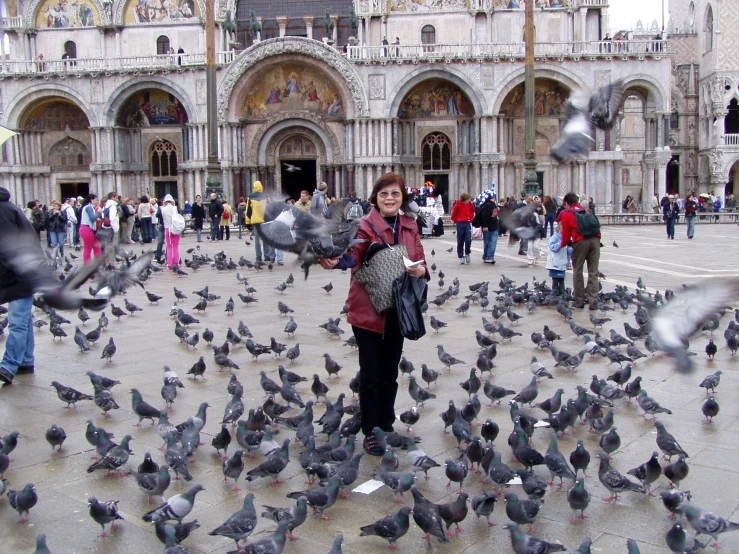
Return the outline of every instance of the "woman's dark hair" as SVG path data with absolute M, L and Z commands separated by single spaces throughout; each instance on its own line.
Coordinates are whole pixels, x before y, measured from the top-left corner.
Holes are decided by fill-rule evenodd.
M 148 196 L 144 195 L 140 198 L 140 202 L 143 203 L 149 203 L 149 199 Z
M 29 209 L 33 209 L 36 207 L 37 203 L 35 200 L 32 200 L 27 203 L 27 208 Z
M 91 203 L 92 201 L 93 200 L 97 198 L 97 195 L 93 193 L 89 193 L 84 199 L 82 205 L 83 207 Z
M 400 188 L 402 192 L 402 200 L 401 205 L 405 204 L 409 201 L 409 197 L 403 177 L 399 173 L 389 172 L 379 177 L 379 178 L 374 185 L 368 201 L 373 205 L 377 206 L 377 195 L 381 189 L 385 188 L 392 185 L 397 184 Z
M 548 195 L 544 197 L 543 201 L 543 205 L 546 206 L 550 206 L 553 204 L 551 196 Z

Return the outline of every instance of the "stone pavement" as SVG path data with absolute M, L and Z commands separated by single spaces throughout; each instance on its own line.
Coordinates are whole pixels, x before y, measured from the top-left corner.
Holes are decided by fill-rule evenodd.
M 258 371 L 263 370 L 275 380 L 279 362 L 308 377 L 317 372 L 330 387 L 330 400 L 345 391 L 358 368 L 356 352 L 329 337 L 317 325 L 338 314 L 346 297 L 349 275 L 315 268 L 306 282 L 288 255 L 285 266 L 259 272 L 244 270 L 259 302 L 246 307 L 235 295 L 243 290 L 232 271 L 219 274 L 207 267 L 180 279 L 168 272 L 151 276 L 146 288 L 165 297 L 158 305 L 149 305 L 141 289 L 131 289 L 127 298 L 145 310 L 118 322 L 113 317 L 101 342 L 88 353 L 80 353 L 72 339 L 77 314 L 65 314 L 74 325 L 65 327 L 70 337 L 53 343 L 47 326 L 37 332 L 37 369 L 35 375 L 17 377 L 15 386 L 0 389 L 0 435 L 18 429 L 22 435 L 6 477 L 14 489 L 33 481 L 40 497 L 27 525 L 19 524 L 6 496 L 0 499 L 0 552 L 33 552 L 35 536 L 44 531 L 54 553 L 107 552 L 161 552 L 163 548 L 141 516 L 151 508 L 132 478 L 106 477 L 103 471 L 86 474 L 92 451 L 83 434 L 88 417 L 120 438 L 131 433 L 133 454 L 126 468 L 135 470 L 147 450 L 161 464 L 160 439 L 148 422 L 136 429 L 128 390 L 136 386 L 150 404 L 164 407 L 160 395 L 162 367 L 168 364 L 186 382 L 169 414 L 174 424 L 186 420 L 203 400 L 211 404 L 196 461 L 191 467 L 194 482 L 205 485 L 188 520 L 197 518 L 201 526 L 185 543 L 195 553 L 232 551 L 233 541 L 207 535 L 242 505 L 244 494 L 222 482 L 221 463 L 210 444 L 227 401 L 227 373 L 218 373 L 210 349 L 201 341 L 196 350 L 188 349 L 174 336 L 170 313 L 174 285 L 189 296 L 180 306 L 201 320 L 190 331 L 214 330 L 217 345 L 223 343 L 227 329 L 243 320 L 259 342 L 268 344 L 271 336 L 292 346 L 299 341 L 302 354 L 294 365 L 265 356 L 254 362 L 241 345 L 230 356 L 242 369 L 234 371 L 243 385 L 246 409 L 263 404 Z M 682 486 L 692 491 L 695 504 L 738 521 L 739 485 L 735 456 L 739 455 L 737 357 L 730 357 L 721 334 L 733 314 L 728 313 L 715 336 L 720 351 L 712 364 L 702 352 L 709 337 L 706 332 L 692 340 L 697 372 L 678 376 L 667 359 L 651 358 L 637 362 L 633 375 L 643 375 L 645 390 L 674 414 L 659 417 L 689 454 L 690 474 Z M 604 227 L 601 267 L 606 291 L 618 284 L 633 286 L 639 275 L 652 292 L 738 272 L 737 228 L 732 225 L 699 225 L 694 240 L 688 241 L 682 224 L 674 241 L 667 241 L 663 227 Z M 626 537 L 636 538 L 643 553 L 667 553 L 663 535 L 672 525 L 659 499 L 628 492 L 615 504 L 600 500 L 610 495 L 598 481 L 595 460 L 586 483 L 593 496 L 586 518 L 572 525 L 565 490 L 550 486 L 533 534 L 575 550 L 584 536 L 593 538 L 593 552 L 626 552 Z M 478 352 L 473 332 L 481 327 L 482 310 L 474 304 L 465 317 L 454 313 L 462 295 L 438 309 L 432 305 L 428 312 L 450 324 L 436 335 L 432 330 L 419 342 L 406 342 L 404 355 L 420 370 L 422 362 L 439 371 L 436 344 L 468 363 L 442 375 L 414 430 L 423 440 L 419 446 L 440 463 L 457 455 L 453 435 L 443 435 L 438 415 L 452 398 L 460 408 L 468 396 L 457 384 L 466 379 Z M 559 386 L 572 396 L 578 384 L 588 385 L 593 372 L 604 378 L 617 368 L 600 359 L 586 359 L 575 375 L 554 368 L 550 353 L 535 350 L 528 336 L 547 323 L 564 337 L 556 346 L 574 354 L 581 344 L 553 308 L 539 308 L 532 314 L 516 309 L 525 318 L 515 327 L 524 335 L 499 347 L 493 372 L 496 384 L 519 390 L 530 381 L 529 362 L 534 354 L 550 368 L 556 379 L 541 382 L 539 400 L 550 397 Z M 386 487 L 367 495 L 355 493 L 326 512 L 334 521 L 323 521 L 311 514 L 284 552 L 328 552 L 336 532 L 344 533 L 344 552 L 386 552 L 387 542 L 375 537 L 359 537 L 359 528 L 397 509 Z M 481 241 L 474 242 L 473 264 L 459 267 L 451 234 L 423 241 L 428 261 L 443 270 L 448 284 L 457 276 L 464 292 L 471 283 L 488 279 L 495 290 L 502 272 L 520 284 L 534 277 L 549 281 L 542 263 L 532 268 L 500 239 L 496 266 L 481 264 Z M 617 401 L 616 426 L 623 442 L 612 463 L 623 473 L 647 460 L 655 448 L 655 430 L 636 406 Z M 442 553 L 511 552 L 504 502 L 496 504 L 492 529 L 471 514 L 463 524 L 465 531 L 445 545 L 432 540 L 431 550 Z M 92 393 L 86 370 L 123 381 L 112 391 L 121 407 L 105 419 L 93 402 L 81 402 L 76 409 L 65 410 L 49 383 L 53 380 Z M 286 493 L 307 488 L 297 459 L 302 446 L 291 444 L 291 463 L 282 475 L 285 484 L 272 488 L 265 479 L 250 484 L 240 479 L 240 488 L 254 493 L 259 514 L 263 505 L 290 506 Z M 105 539 L 98 538 L 101 528 L 88 517 L 87 497 L 94 495 L 100 500 L 117 499 L 125 521 Z M 717 368 L 725 371 L 716 397 L 722 408 L 713 425 L 705 422 L 699 409 L 706 395 L 697 383 Z M 506 440 L 512 428 L 507 405 L 487 407 L 485 401 L 479 418 L 491 418 L 501 426 L 495 449 L 517 469 Z M 426 497 L 436 502 L 450 502 L 456 497 L 440 467 L 416 482 Z M 230 242 L 202 243 L 202 250 L 211 254 L 222 249 L 230 256 L 253 258 L 253 250 L 233 235 Z M 52 459 L 43 434 L 53 422 L 67 430 L 63 452 Z M 206 285 L 223 298 L 198 317 L 192 310 L 198 298 L 190 293 Z M 414 524 L 398 544 L 405 553 L 426 551 L 421 530 Z M 282 332 L 286 320 L 276 310 L 278 300 L 293 308 L 298 327 L 294 340 Z M 207 381 L 185 379 L 185 373 L 201 354 L 205 357 Z M 322 353 L 327 352 L 344 367 L 338 379 L 327 379 Z M 371 478 L 379 460 L 365 455 L 357 485 Z M 403 378 L 395 407 L 399 413 L 413 405 Z M 119 350 L 111 362 L 99 359 L 102 347 L 112 335 Z M 739 553 L 739 533 L 725 535 L 720 552 Z M 595 459 L 598 437 L 582 427 L 578 434 Z M 464 485 L 471 497 L 487 489 L 473 473 Z M 624 320 L 634 324 L 633 315 L 613 312 L 612 328 L 622 332 Z M 543 453 L 549 442 L 547 430 L 538 430 L 532 444 Z M 253 538 L 265 536 L 275 525 L 261 518 Z M 275 288 L 292 271 L 296 284 L 281 294 Z M 568 457 L 578 437 L 561 438 L 559 448 Z M 228 316 L 223 310 L 229 296 L 236 298 L 236 315 Z M 190 484 L 174 481 L 165 496 L 183 492 Z M 575 310 L 575 322 L 589 327 L 588 312 Z M 196 244 L 189 235 L 181 241 L 182 252 Z M 437 275 L 430 282 L 430 298 L 438 292 Z M 308 386 L 297 387 L 305 400 L 312 397 Z M 328 295 L 321 287 L 331 281 L 335 289 Z M 343 320 L 342 326 L 347 339 L 352 330 Z M 657 484 L 660 491 L 668 485 L 663 476 Z M 405 453 L 400 453 L 401 470 L 406 469 Z M 545 478 L 548 470 L 539 466 L 536 473 Z M 247 460 L 247 470 L 262 461 Z M 316 419 L 324 410 L 322 403 L 316 410 Z M 540 410 L 525 410 L 541 417 Z

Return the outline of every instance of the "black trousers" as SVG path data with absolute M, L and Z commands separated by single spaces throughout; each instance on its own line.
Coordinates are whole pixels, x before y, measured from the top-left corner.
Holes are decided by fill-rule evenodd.
M 392 432 L 395 419 L 394 405 L 398 389 L 399 362 L 401 357 L 404 339 L 400 332 L 396 309 L 391 309 L 386 314 L 385 333 L 381 334 L 357 327 L 352 326 L 358 347 L 360 372 L 360 405 L 362 430 L 365 436 L 371 434 L 374 427 L 378 427 L 387 432 Z

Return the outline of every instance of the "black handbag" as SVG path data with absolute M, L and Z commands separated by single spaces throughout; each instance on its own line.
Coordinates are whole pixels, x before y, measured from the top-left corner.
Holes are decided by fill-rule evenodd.
M 408 256 L 407 248 L 404 244 L 389 245 L 370 222 L 373 231 L 380 237 L 381 243 L 375 242 L 370 244 L 361 267 L 354 272 L 354 276 L 365 288 L 369 294 L 370 302 L 378 313 L 382 313 L 395 306 L 395 300 L 393 294 L 393 284 L 395 280 L 406 272 L 403 258 Z
M 422 309 L 427 297 L 427 283 L 425 279 L 415 278 L 406 272 L 393 281 L 393 294 L 397 310 L 399 325 L 401 333 L 404 337 L 410 340 L 417 340 L 424 336 L 426 332 Z

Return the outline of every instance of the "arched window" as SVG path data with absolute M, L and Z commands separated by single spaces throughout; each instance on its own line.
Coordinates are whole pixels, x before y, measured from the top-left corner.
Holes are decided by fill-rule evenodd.
M 427 171 L 448 170 L 451 168 L 451 143 L 447 136 L 441 133 L 434 133 L 426 136 L 422 145 L 422 159 L 423 169 Z
M 161 55 L 168 54 L 170 49 L 170 42 L 167 36 L 162 35 L 157 38 L 156 41 L 157 55 Z
M 158 141 L 152 146 L 151 163 L 151 171 L 153 177 L 177 177 L 177 154 L 175 145 L 168 141 Z
M 432 46 L 428 46 L 436 43 L 436 37 L 435 28 L 431 25 L 425 25 L 421 31 L 421 42 L 423 46 L 424 44 L 423 51 L 426 52 L 431 52 L 434 50 Z
M 67 41 L 64 45 L 64 54 L 66 58 L 75 59 L 77 58 L 77 53 L 76 46 L 75 42 L 71 41 Z
M 84 144 L 70 137 L 67 137 L 53 145 L 49 153 L 49 165 L 56 168 L 68 168 L 88 165 L 90 161 L 89 151 Z
M 670 116 L 669 125 L 670 125 L 670 129 L 679 129 L 679 115 L 678 111 L 673 111 Z
M 709 4 L 707 10 L 705 21 L 704 32 L 704 52 L 708 52 L 712 50 L 713 46 L 714 18 L 712 8 Z

